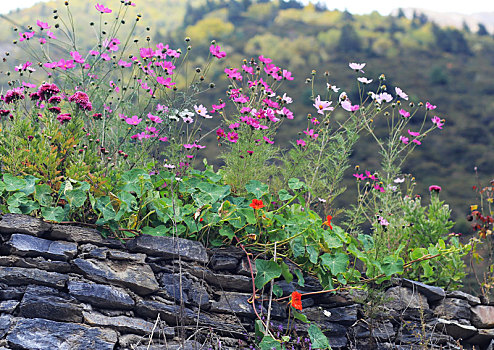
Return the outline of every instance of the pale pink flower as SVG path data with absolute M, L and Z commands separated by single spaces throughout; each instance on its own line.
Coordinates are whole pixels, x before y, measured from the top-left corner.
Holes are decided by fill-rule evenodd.
M 429 110 L 433 110 L 437 108 L 437 106 L 435 105 L 430 104 L 432 103 L 426 102 L 426 109 Z
M 52 39 L 57 39 L 55 35 L 51 31 L 47 31 L 47 36 Z
M 333 101 L 321 101 L 320 95 L 318 95 L 313 105 L 317 110 L 319 114 L 323 114 L 324 116 L 324 111 L 330 111 L 334 110 L 334 108 L 330 106 L 332 102 Z
M 383 101 L 385 102 L 389 102 L 393 100 L 393 96 L 388 93 L 384 92 L 377 95 L 375 95 L 375 99 L 380 105 Z
M 408 144 L 409 142 L 409 138 L 402 136 L 400 136 L 400 141 L 405 144 Z
M 368 84 L 372 83 L 373 79 L 368 79 L 365 77 L 360 77 L 356 79 L 358 80 L 358 81 L 364 84 Z
M 72 58 L 73 58 L 76 63 L 84 63 L 85 61 L 80 54 L 76 51 L 71 51 L 70 54 Z
M 348 99 L 347 99 L 341 102 L 341 104 L 342 108 L 348 111 L 353 112 L 359 109 L 359 105 L 352 105 L 350 100 Z
M 440 129 L 442 129 L 442 127 L 444 124 L 439 117 L 435 116 L 431 119 L 433 124 L 437 124 L 435 125 Z
M 102 13 L 111 13 L 112 11 L 112 10 L 108 8 L 103 5 L 100 5 L 99 3 L 95 5 L 96 10 L 97 10 Z
M 333 92 L 338 93 L 341 88 L 339 88 L 335 86 L 328 83 L 327 84 L 327 89 L 330 90 L 335 91 Z
M 260 55 L 259 58 L 259 60 L 265 64 L 268 64 L 272 62 L 272 59 L 268 58 L 266 58 L 262 55 Z
M 130 125 L 138 125 L 142 120 L 142 118 L 139 118 L 139 117 L 135 115 L 130 118 L 126 118 L 126 123 Z
M 360 72 L 364 73 L 365 72 L 361 69 L 365 67 L 366 63 L 349 63 L 349 67 L 354 70 L 358 72 Z
M 49 26 L 47 22 L 43 22 L 39 20 L 37 20 L 36 24 L 42 29 L 49 29 L 52 27 L 50 26 Z
M 295 79 L 291 76 L 291 72 L 284 69 L 282 71 L 282 75 L 284 79 L 289 80 L 293 80 Z
M 153 115 L 150 113 L 148 113 L 147 118 L 148 116 L 149 120 L 153 122 L 158 124 L 162 123 L 163 119 L 158 116 Z
M 408 100 L 408 95 L 402 91 L 399 87 L 395 87 L 395 91 L 398 96 L 405 100 Z

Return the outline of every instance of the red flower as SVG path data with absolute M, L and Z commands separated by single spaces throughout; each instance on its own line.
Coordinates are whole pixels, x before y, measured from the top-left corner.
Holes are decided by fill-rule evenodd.
M 333 228 L 331 224 L 331 221 L 333 217 L 331 215 L 327 215 L 327 217 L 326 222 L 325 220 L 322 224 L 330 227 L 331 231 Z
M 251 204 L 249 206 L 253 208 L 254 209 L 260 209 L 264 207 L 264 204 L 262 200 L 254 199 L 253 199 Z
M 302 305 L 301 296 L 302 296 L 299 292 L 295 291 L 291 293 L 291 304 L 294 308 L 298 310 L 302 310 Z

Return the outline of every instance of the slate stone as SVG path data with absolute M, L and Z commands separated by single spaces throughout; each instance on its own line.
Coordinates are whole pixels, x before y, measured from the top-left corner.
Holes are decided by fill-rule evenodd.
M 85 243 L 91 243 L 100 246 L 106 246 L 116 248 L 123 248 L 124 244 L 116 239 L 112 239 L 104 238 L 98 230 L 91 228 L 70 225 L 52 224 L 52 229 L 47 236 L 52 239 L 70 241 L 68 242 Z
M 130 251 L 144 253 L 148 255 L 163 257 L 167 259 L 174 259 L 180 257 L 185 260 L 196 261 L 204 264 L 208 262 L 208 257 L 205 249 L 202 243 L 175 237 L 165 237 L 145 235 L 141 235 L 127 242 L 127 247 Z
M 478 305 L 471 308 L 471 321 L 474 326 L 478 328 L 494 328 L 494 306 Z
M 188 291 L 188 293 L 189 303 L 202 309 L 209 309 L 210 303 L 210 298 L 206 288 L 199 283 L 194 283 Z
M 200 279 L 204 279 L 208 283 L 219 287 L 224 290 L 230 291 L 251 292 L 252 290 L 252 282 L 251 278 L 245 276 L 230 274 L 215 273 L 208 269 L 196 266 L 192 266 L 188 271 L 194 276 Z
M 9 233 L 21 233 L 30 235 L 35 236 L 41 236 L 46 233 L 50 231 L 52 226 L 48 223 L 43 221 L 43 220 L 26 215 L 9 213 L 1 214 L 0 221 L 0 233 L 8 234 Z
M 244 276 L 251 277 L 252 275 L 250 269 L 249 263 L 247 259 L 241 259 L 238 265 L 236 270 L 236 274 Z M 251 264 L 254 275 L 255 277 L 256 271 L 255 264 L 251 262 Z
M 445 331 L 449 335 L 456 339 L 465 339 L 469 338 L 477 333 L 477 329 L 473 326 L 469 325 L 464 325 L 454 320 L 449 320 L 438 317 L 436 325 L 437 329 L 441 331 Z
M 454 298 L 447 298 L 442 300 L 438 306 L 434 310 L 435 315 L 444 319 L 451 320 L 465 319 L 470 320 L 471 316 L 470 305 L 467 300 L 460 299 Z
M 434 286 L 430 286 L 420 282 L 414 281 L 407 279 L 402 279 L 402 285 L 406 287 L 412 288 L 413 290 L 417 290 L 425 296 L 429 302 L 433 302 L 441 300 L 446 297 L 446 293 L 442 288 Z
M 12 235 L 9 241 L 5 243 L 10 249 L 11 254 L 22 256 L 42 256 L 49 259 L 66 261 L 72 259 L 77 253 L 77 245 L 78 244 L 60 241 L 53 241 L 32 236 L 23 234 L 12 234 Z
M 183 308 L 178 305 L 172 304 L 167 304 L 157 301 L 142 300 L 136 303 L 135 311 L 138 315 L 152 319 L 156 319 L 159 314 L 161 319 L 167 323 L 172 325 L 189 324 L 195 324 L 198 315 L 192 310 L 188 308 Z M 207 321 L 207 319 L 203 313 L 200 313 L 199 316 L 202 321 Z
M 113 249 L 109 249 L 107 254 L 107 258 L 109 259 L 116 260 L 122 260 L 140 263 L 145 263 L 146 256 L 145 254 L 137 253 L 132 254 L 127 252 L 122 251 Z
M 19 304 L 19 301 L 15 300 L 8 300 L 4 301 L 1 301 L 0 304 L 0 313 L 7 313 L 12 314 L 15 310 Z
M 487 347 L 494 338 L 494 329 L 478 329 L 476 334 L 466 340 L 467 343 L 472 344 L 480 345 L 481 347 L 482 348 Z
M 29 268 L 37 268 L 42 270 L 51 271 L 62 273 L 67 273 L 71 271 L 71 266 L 67 261 L 48 260 L 40 256 L 36 257 L 22 257 L 12 255 L 10 256 L 0 256 L 0 266 L 18 267 Z
M 400 311 L 407 309 L 429 309 L 429 305 L 427 300 L 425 296 L 418 292 L 417 290 L 413 291 L 410 289 L 398 286 L 387 289 L 385 293 L 385 299 L 388 300 L 384 305 L 393 310 Z
M 254 318 L 256 317 L 252 304 L 248 302 L 252 295 L 248 294 L 232 292 L 222 292 L 219 301 L 212 301 L 210 310 L 214 312 L 225 313 L 232 313 L 236 315 Z M 259 303 L 256 303 L 256 307 L 261 307 Z
M 322 313 L 330 316 L 326 316 L 326 320 L 349 326 L 357 321 L 357 305 L 350 305 L 352 306 L 339 307 L 327 309 L 322 309 Z M 326 314 L 323 312 L 326 311 Z
M 154 324 L 138 318 L 134 317 L 120 316 L 114 317 L 110 317 L 94 312 L 83 312 L 84 322 L 91 326 L 107 327 L 115 329 L 121 332 L 128 333 L 132 333 L 144 335 L 148 335 L 152 333 Z
M 117 333 L 112 330 L 90 327 L 79 324 L 60 322 L 42 319 L 20 319 L 7 337 L 8 342 L 13 346 L 28 350 L 86 350 L 90 349 L 107 350 L 113 350 L 117 341 Z
M 174 301 L 188 303 L 188 292 L 192 286 L 192 282 L 187 278 L 183 275 L 181 276 L 178 274 L 172 274 L 164 273 L 160 279 L 160 285 L 163 289 L 167 297 Z
M 8 315 L 0 315 L 0 339 L 2 339 L 7 333 L 11 325 L 12 321 L 12 316 Z
M 453 298 L 462 299 L 468 301 L 469 304 L 473 306 L 481 304 L 480 303 L 480 298 L 467 293 L 463 292 L 460 290 L 455 290 L 453 291 L 445 293 L 448 298 Z
M 346 348 L 348 341 L 348 339 L 344 336 L 339 336 L 337 337 L 328 337 L 328 342 L 332 349 L 337 349 Z
M 211 259 L 210 265 L 213 270 L 217 271 L 221 270 L 234 271 L 236 270 L 239 260 L 237 258 L 229 256 L 218 255 L 214 255 Z
M 25 292 L 26 286 L 8 286 L 5 284 L 0 284 L 0 300 L 20 300 Z
M 49 319 L 54 321 L 73 322 L 78 323 L 82 322 L 82 306 L 72 298 L 68 296 L 63 297 L 56 289 L 42 286 L 28 286 L 19 307 L 20 312 L 20 316 L 28 318 L 38 318 Z
M 68 281 L 68 287 L 69 293 L 76 298 L 81 301 L 89 303 L 100 308 L 121 309 L 125 310 L 132 309 L 135 303 L 131 296 L 123 289 L 117 287 L 106 285 L 76 281 Z
M 120 336 L 118 342 L 121 350 L 134 350 L 138 348 L 138 347 L 142 345 L 147 347 L 149 343 L 149 337 L 144 337 L 140 335 L 132 334 L 125 334 Z M 152 346 L 161 346 L 161 349 L 166 349 L 168 350 L 167 346 L 170 342 L 168 339 L 167 341 L 160 339 L 152 339 L 150 349 L 152 349 Z M 170 329 L 172 334 L 165 334 L 167 338 L 174 338 L 174 332 L 173 328 L 169 327 L 164 327 Z M 155 333 L 153 335 L 159 334 L 160 330 L 159 326 L 155 329 Z
M 75 265 L 87 278 L 99 283 L 107 283 L 128 288 L 140 295 L 148 295 L 158 290 L 159 286 L 154 274 L 149 265 L 145 264 L 130 263 L 123 261 L 103 261 L 92 259 L 82 259 L 78 258 L 73 261 Z
M 68 280 L 68 276 L 59 273 L 30 268 L 10 267 L 6 267 L 0 266 L 0 283 L 4 283 L 11 286 L 18 286 L 32 284 L 37 284 L 57 288 L 63 288 Z

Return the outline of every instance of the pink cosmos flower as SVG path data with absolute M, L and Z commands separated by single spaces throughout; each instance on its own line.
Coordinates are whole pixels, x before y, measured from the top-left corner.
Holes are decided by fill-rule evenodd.
M 383 187 L 376 183 L 373 185 L 374 189 L 378 190 L 380 192 L 384 193 L 385 191 Z
M 148 113 L 147 118 L 148 116 L 149 120 L 153 122 L 158 124 L 162 123 L 163 119 L 158 116 L 153 115 L 150 113 Z
M 130 118 L 125 119 L 126 123 L 130 125 L 138 125 L 142 120 L 142 118 L 139 118 L 139 117 L 135 115 Z
M 47 36 L 52 39 L 57 39 L 57 38 L 51 31 L 47 31 Z
M 63 70 L 71 69 L 75 67 L 74 61 L 72 60 L 68 60 L 62 59 L 57 63 L 57 67 L 62 69 Z
M 228 78 L 240 81 L 242 81 L 242 76 L 239 71 L 235 68 L 230 68 L 232 69 L 225 68 L 224 72 L 227 74 Z
M 266 58 L 262 55 L 260 55 L 259 58 L 259 60 L 265 64 L 268 64 L 272 62 L 272 59 L 268 58 Z
M 405 178 L 396 178 L 395 180 L 394 178 L 394 183 L 403 183 L 405 180 Z
M 444 124 L 439 117 L 435 116 L 431 119 L 433 124 L 437 124 L 435 125 L 440 129 L 442 129 L 442 127 Z
M 419 140 L 415 139 L 413 140 L 412 141 L 412 142 L 418 145 L 421 145 L 421 142 Z
M 403 109 L 400 109 L 399 112 L 400 116 L 401 115 L 405 118 L 406 118 L 410 117 L 410 113 Z
M 104 60 L 107 61 L 111 60 L 111 57 L 106 53 L 102 53 L 100 57 Z
M 366 63 L 349 63 L 349 67 L 354 70 L 358 72 L 360 72 L 364 73 L 365 72 L 361 69 L 365 67 Z
M 18 71 L 23 71 L 30 70 L 28 71 L 33 72 L 35 71 L 32 67 L 31 69 L 32 63 L 29 61 L 28 61 L 23 64 L 21 64 L 15 67 L 15 70 Z
M 170 88 L 177 83 L 174 82 L 172 84 L 171 79 L 172 81 L 171 77 L 166 78 L 166 79 L 162 77 L 158 76 L 156 79 L 159 84 L 163 85 L 167 88 Z
M 389 224 L 389 222 L 384 218 L 380 216 L 378 216 L 378 220 L 380 225 L 384 226 L 388 226 Z M 383 191 L 381 192 L 384 192 L 384 188 Z
M 303 132 L 303 133 L 310 137 L 314 139 L 314 140 L 317 139 L 318 135 L 319 134 L 315 133 L 313 129 L 308 129 L 304 131 Z
M 159 141 L 164 142 L 168 141 L 168 137 L 164 136 L 166 137 L 161 137 L 160 136 Z
M 293 74 L 289 71 L 284 69 L 282 71 L 282 75 L 284 79 L 289 80 L 289 81 L 294 80 L 294 79 L 291 74 Z
M 396 95 L 397 95 L 405 100 L 408 100 L 408 95 L 402 91 L 399 87 L 395 87 L 395 89 Z
M 233 142 L 231 143 L 236 143 L 238 141 L 239 135 L 235 132 L 232 131 L 227 134 L 227 137 L 228 141 Z
M 405 144 L 408 144 L 409 142 L 409 138 L 402 136 L 400 136 L 400 141 Z
M 44 38 L 40 38 L 39 40 L 40 44 L 45 44 L 46 43 L 46 39 Z
M 211 54 L 214 56 L 219 59 L 226 57 L 226 53 L 223 51 L 221 51 L 221 49 L 219 45 L 211 45 L 209 49 Z
M 103 5 L 100 5 L 98 2 L 95 6 L 96 10 L 102 13 L 102 14 L 105 13 L 111 13 L 112 11 L 112 10 L 108 8 Z
M 332 104 L 332 101 L 321 101 L 320 96 L 321 95 L 318 95 L 313 105 L 318 111 L 318 113 L 324 115 L 324 111 L 330 111 L 334 110 L 334 108 L 329 106 Z
M 357 178 L 359 180 L 365 180 L 366 178 L 367 177 L 363 174 L 360 174 L 356 173 L 352 175 Z
M 242 69 L 247 73 L 253 75 L 254 75 L 254 68 L 246 65 L 244 65 L 246 64 L 242 65 Z
M 19 33 L 20 39 L 19 37 L 19 42 L 21 42 L 25 40 L 28 40 L 34 36 L 35 32 L 36 31 L 33 31 L 29 32 Z
M 226 105 L 225 103 L 222 103 L 218 105 L 212 104 L 212 108 L 211 113 L 214 113 L 219 110 L 223 109 Z
M 353 112 L 358 110 L 359 109 L 359 105 L 352 105 L 350 100 L 348 99 L 347 99 L 341 102 L 341 104 L 342 108 L 348 111 Z
M 202 104 L 198 106 L 196 105 L 194 105 L 194 110 L 195 108 L 196 113 L 204 118 L 209 119 L 213 117 L 209 115 L 208 116 L 208 111 Z
M 298 146 L 304 147 L 306 146 L 306 142 L 302 139 L 298 139 L 296 142 Z
M 409 130 L 411 129 L 408 129 L 408 134 L 415 137 L 420 136 L 420 133 L 418 132 L 413 132 Z
M 90 55 L 94 56 L 98 56 L 99 54 L 99 52 L 94 50 L 90 50 L 89 53 Z
M 129 63 L 123 60 L 119 60 L 118 65 L 121 67 L 128 67 L 132 66 L 132 63 Z
M 289 104 L 293 102 L 293 99 L 290 97 L 286 95 L 288 94 L 284 93 L 284 95 L 282 97 L 282 101 L 287 104 Z
M 372 79 L 368 79 L 365 77 L 360 77 L 356 79 L 358 80 L 358 81 L 364 84 L 369 84 L 374 80 Z
M 367 178 L 371 179 L 372 180 L 377 180 L 377 177 L 373 174 L 369 173 L 371 172 L 367 170 L 365 172 Z
M 23 81 L 22 84 L 24 87 L 29 88 L 36 88 L 37 85 L 35 84 L 28 83 Z
M 216 135 L 219 137 L 225 137 L 226 135 L 223 129 L 222 128 L 218 128 L 216 131 Z
M 289 108 L 283 107 L 282 110 L 275 111 L 278 112 L 276 113 L 282 115 L 288 119 L 290 119 L 290 120 L 294 118 L 293 112 L 288 109 Z
M 435 105 L 430 104 L 432 103 L 426 102 L 426 109 L 429 110 L 433 110 L 437 108 L 437 106 Z
M 229 125 L 229 128 L 235 130 L 233 129 L 238 129 L 240 127 L 240 123 L 236 122 L 237 123 L 233 123 Z
M 328 83 L 327 84 L 327 88 L 328 90 L 332 90 L 333 92 L 338 93 L 341 88 L 339 88 L 335 86 Z
M 314 117 L 314 118 L 311 119 L 311 123 L 314 125 L 316 125 L 320 124 L 320 123 L 318 119 Z
M 80 54 L 76 51 L 71 51 L 70 54 L 72 58 L 73 58 L 76 63 L 84 63 L 85 61 Z
M 386 102 L 391 102 L 393 98 L 392 95 L 389 94 L 385 92 L 384 92 L 377 95 L 375 95 L 375 99 L 380 105 L 383 101 Z
M 52 27 L 50 26 L 49 26 L 47 22 L 43 22 L 39 20 L 37 20 L 36 24 L 42 29 L 49 29 Z

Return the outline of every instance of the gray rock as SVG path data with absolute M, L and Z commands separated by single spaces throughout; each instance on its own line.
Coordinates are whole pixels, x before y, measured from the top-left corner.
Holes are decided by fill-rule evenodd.
M 85 323 L 91 326 L 107 327 L 115 329 L 121 332 L 128 333 L 132 333 L 144 335 L 148 335 L 152 333 L 153 329 L 153 323 L 134 317 L 120 316 L 114 317 L 110 317 L 94 312 L 83 312 L 83 315 Z
M 10 249 L 11 254 L 22 256 L 32 256 L 30 257 L 42 256 L 49 259 L 66 261 L 72 259 L 77 253 L 77 244 L 60 241 L 53 241 L 27 235 L 23 234 L 13 234 L 10 239 L 6 244 Z
M 494 328 L 494 306 L 478 305 L 471 308 L 471 321 L 474 326 L 478 328 Z
M 25 292 L 26 286 L 8 286 L 5 284 L 0 284 L 0 300 L 20 300 Z
M 413 291 L 407 288 L 397 286 L 388 289 L 385 293 L 385 299 L 390 300 L 384 305 L 391 309 L 399 311 L 411 308 L 412 309 L 429 309 L 429 305 L 425 296 L 418 292 L 417 290 Z
M 205 287 L 198 283 L 194 283 L 188 291 L 188 293 L 189 303 L 202 309 L 207 308 L 205 309 L 209 309 L 210 298 L 208 293 Z
M 42 319 L 20 319 L 7 337 L 8 342 L 13 346 L 29 350 L 86 350 L 90 349 L 107 350 L 113 350 L 117 341 L 117 333 L 112 330 L 89 327 L 83 325 L 63 322 L 58 322 Z
M 249 263 L 247 259 L 241 259 L 236 271 L 237 274 L 245 276 L 250 277 L 252 276 L 252 272 L 251 274 Z M 254 263 L 251 260 L 251 266 L 253 271 L 254 277 L 256 273 L 256 268 Z
M 100 246 L 105 246 L 117 248 L 122 248 L 124 247 L 123 243 L 115 239 L 104 238 L 98 230 L 91 228 L 69 225 L 53 224 L 51 232 L 48 234 L 49 238 L 54 239 L 62 240 L 79 243 L 91 243 Z
M 0 218 L 0 233 L 22 233 L 35 236 L 41 236 L 51 230 L 51 225 L 43 220 L 26 215 L 18 214 L 9 213 L 3 214 Z
M 494 329 L 478 329 L 476 334 L 466 340 L 467 343 L 472 344 L 480 345 L 482 349 L 483 348 L 487 347 L 494 338 Z
M 180 257 L 185 260 L 195 261 L 206 264 L 208 261 L 206 250 L 202 244 L 202 243 L 175 237 L 164 237 L 145 235 L 141 235 L 127 242 L 127 247 L 130 251 L 144 253 L 149 255 L 163 257 L 167 259 L 174 259 Z
M 471 316 L 470 305 L 467 300 L 460 299 L 454 298 L 447 298 L 442 300 L 438 306 L 434 310 L 435 315 L 444 319 L 450 320 L 465 319 L 470 320 Z
M 76 298 L 81 301 L 89 303 L 100 308 L 121 309 L 125 310 L 132 309 L 135 303 L 131 296 L 123 289 L 117 287 L 106 285 L 76 281 L 68 281 L 68 287 L 69 293 Z
M 0 315 L 0 339 L 2 339 L 8 331 L 10 327 L 12 322 L 12 316 L 8 315 Z
M 465 339 L 469 338 L 477 333 L 477 329 L 473 326 L 469 325 L 464 325 L 457 322 L 457 321 L 438 318 L 436 326 L 440 331 L 445 331 L 449 335 L 456 339 Z
M 470 303 L 469 304 L 473 306 L 481 304 L 481 299 L 470 294 L 460 291 L 456 290 L 458 291 L 453 291 L 447 292 L 447 297 L 450 298 L 454 298 L 466 300 Z
M 149 265 L 145 264 L 139 264 L 122 261 L 103 261 L 92 259 L 82 259 L 78 258 L 74 260 L 75 266 L 88 278 L 96 282 L 107 283 L 124 287 L 127 287 L 138 294 L 143 295 L 151 294 L 159 289 L 158 283 Z
M 402 279 L 402 285 L 413 289 L 418 291 L 427 297 L 428 302 L 433 302 L 438 301 L 445 298 L 446 294 L 444 290 L 440 287 L 430 286 L 420 282 L 414 281 L 407 279 Z
M 348 342 L 348 339 L 344 336 L 331 336 L 333 337 L 328 337 L 328 342 L 332 349 L 336 349 L 345 348 L 345 350 Z
M 28 257 L 20 258 L 22 257 L 11 255 L 13 256 L 0 256 L 0 266 L 18 267 L 29 268 L 37 268 L 42 270 L 51 271 L 62 273 L 67 273 L 71 271 L 71 266 L 67 261 L 48 260 L 40 256 L 34 257 Z
M 145 254 L 137 253 L 133 254 L 126 252 L 118 250 L 113 249 L 109 249 L 107 254 L 107 258 L 114 260 L 122 260 L 135 262 L 140 263 L 145 263 L 146 256 Z
M 180 274 L 172 274 L 164 273 L 160 279 L 160 285 L 162 286 L 163 290 L 168 298 L 174 301 L 188 303 L 188 292 L 192 286 L 192 282 L 186 277 L 182 273 L 182 277 Z
M 227 313 L 232 313 L 236 315 L 254 318 L 256 317 L 252 304 L 248 302 L 252 295 L 248 294 L 232 292 L 222 292 L 219 301 L 212 301 L 210 310 L 214 312 Z M 259 303 L 256 303 L 256 307 L 260 307 Z
M 198 318 L 204 322 L 208 321 L 203 312 L 199 314 L 188 308 L 183 308 L 178 305 L 172 304 L 167 304 L 157 301 L 142 300 L 137 303 L 135 309 L 136 313 L 141 316 L 152 319 L 156 319 L 159 314 L 161 319 L 167 323 L 172 325 L 189 324 L 195 324 Z
M 326 320 L 333 322 L 337 322 L 337 323 L 349 326 L 357 321 L 357 305 L 353 305 L 349 306 L 339 307 L 323 310 L 323 315 L 325 310 L 329 315 Z
M 206 347 L 205 347 L 200 343 L 196 341 L 192 340 L 186 340 L 183 344 L 178 342 L 168 342 L 166 345 L 166 349 L 169 350 L 204 350 L 208 348 Z M 136 350 L 161 350 L 165 348 L 161 345 L 151 345 L 148 349 L 147 345 L 143 345 L 136 347 Z M 223 346 L 222 349 L 226 349 Z
M 235 271 L 237 267 L 239 260 L 235 257 L 220 255 L 216 255 L 215 253 L 211 259 L 211 260 L 210 264 L 212 269 L 217 271 L 220 270 Z
M 63 288 L 68 280 L 68 276 L 59 273 L 30 268 L 10 267 L 6 267 L 0 266 L 0 283 L 4 283 L 11 286 L 18 286 L 32 284 L 37 284 L 57 288 Z
M 88 243 L 80 246 L 79 248 L 80 252 L 79 257 L 84 259 L 89 258 L 94 258 L 102 260 L 108 259 L 115 260 L 121 260 L 134 262 L 141 263 L 145 263 L 146 255 L 140 253 L 134 254 L 106 247 L 102 247 L 92 244 Z
M 217 286 L 224 290 L 233 291 L 248 292 L 252 292 L 252 282 L 251 278 L 244 276 L 239 275 L 227 274 L 215 273 L 208 269 L 196 266 L 192 266 L 188 271 L 194 276 L 200 279 L 203 279 L 210 284 Z
M 55 321 L 72 322 L 78 323 L 82 322 L 82 306 L 70 297 L 64 297 L 55 289 L 42 286 L 28 286 L 19 307 L 20 312 L 20 316 L 30 318 L 42 318 Z
M 149 336 L 144 336 L 133 334 L 125 334 L 120 336 L 118 341 L 120 346 L 122 350 L 134 350 L 141 346 L 147 346 L 150 342 Z M 161 346 L 160 350 L 161 349 L 168 349 L 167 346 L 170 342 L 165 340 L 159 339 L 151 339 L 150 350 L 154 346 Z M 171 328 L 172 334 L 170 335 L 166 334 L 166 338 L 173 338 L 173 328 Z M 160 332 L 159 325 L 154 332 Z M 170 328 L 169 326 L 165 328 Z
M 19 304 L 19 301 L 15 300 L 8 300 L 4 301 L 1 301 L 0 304 L 0 313 L 5 313 L 12 314 L 15 310 Z

